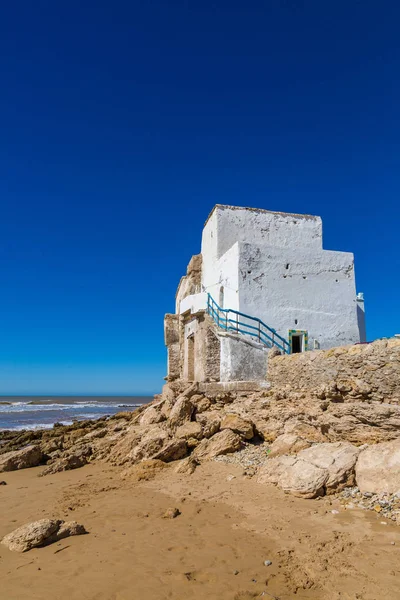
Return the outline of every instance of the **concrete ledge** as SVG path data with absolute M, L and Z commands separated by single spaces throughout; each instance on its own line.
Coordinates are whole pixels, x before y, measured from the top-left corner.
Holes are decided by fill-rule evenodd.
M 269 388 L 270 386 L 269 382 L 265 381 L 232 381 L 228 382 L 212 382 L 208 383 L 204 382 L 199 382 L 197 385 L 197 391 L 206 394 L 216 394 L 229 391 L 236 392 L 258 392 Z

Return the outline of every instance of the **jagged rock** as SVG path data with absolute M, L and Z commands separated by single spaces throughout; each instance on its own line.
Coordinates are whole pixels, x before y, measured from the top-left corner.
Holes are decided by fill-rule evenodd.
M 303 421 L 303 415 L 294 417 L 294 419 L 289 419 L 285 424 L 283 430 L 284 434 L 288 434 L 295 435 L 304 440 L 306 440 L 311 443 L 312 442 L 322 443 L 328 440 L 322 431 L 317 421 L 315 425 Z
M 244 439 L 249 440 L 254 437 L 254 432 L 252 424 L 239 416 L 235 414 L 228 414 L 222 421 L 220 425 L 221 430 L 229 429 L 242 436 Z
M 93 431 L 86 434 L 83 438 L 85 441 L 89 441 L 97 439 L 100 439 L 104 437 L 108 434 L 108 429 L 106 428 L 102 428 L 100 429 L 96 429 Z
M 37 466 L 43 462 L 44 456 L 39 446 L 31 445 L 21 449 L 0 455 L 0 472 L 11 471 Z
M 194 408 L 193 404 L 191 402 L 188 398 L 184 397 L 180 397 L 176 402 L 172 408 L 169 417 L 169 424 L 172 428 L 177 427 L 184 424 L 186 421 L 190 421 Z
M 337 442 L 335 443 L 324 443 L 315 445 L 298 453 L 298 458 L 328 471 L 329 475 L 325 484 L 326 492 L 330 493 L 338 491 L 344 487 L 350 486 L 354 485 L 355 466 L 360 449 L 347 442 Z
M 192 474 L 200 463 L 199 462 L 195 457 L 191 456 L 188 457 L 178 462 L 177 466 L 175 468 L 175 472 L 179 474 Z
M 263 440 L 268 443 L 272 443 L 276 440 L 278 436 L 282 434 L 283 426 L 282 420 L 278 420 L 273 418 L 269 418 L 268 420 L 263 420 L 259 418 L 255 417 L 253 420 L 255 431 L 259 437 Z
M 165 462 L 169 462 L 180 459 L 186 456 L 187 452 L 187 444 L 185 440 L 181 439 L 172 438 L 163 445 L 163 446 L 152 458 L 160 460 Z
M 211 404 L 211 403 L 210 399 L 205 397 L 202 395 L 196 395 L 191 397 L 191 401 L 194 405 L 195 407 L 196 413 L 200 414 L 206 411 L 210 408 Z
M 240 436 L 229 429 L 216 433 L 211 439 L 203 439 L 194 451 L 192 456 L 197 460 L 204 460 L 211 459 L 219 455 L 235 452 L 241 448 L 241 440 Z
M 156 407 L 150 407 L 146 409 L 140 418 L 139 422 L 141 426 L 145 426 L 158 423 L 164 421 L 166 417 L 161 411 L 161 406 Z
M 86 453 L 82 452 L 80 453 L 67 455 L 57 459 L 40 473 L 39 476 L 44 476 L 55 473 L 68 470 L 72 470 L 84 466 L 88 462 Z
M 368 447 L 361 451 L 356 464 L 356 483 L 362 493 L 369 492 L 380 494 L 383 493 L 397 493 L 400 489 L 400 439 L 378 444 Z
M 204 394 L 195 394 L 190 397 L 190 399 L 191 401 L 194 406 L 197 407 L 198 403 L 202 402 L 205 398 Z
M 70 522 L 65 522 L 61 520 L 51 519 L 43 519 L 27 524 L 15 530 L 4 537 L 1 541 L 9 550 L 19 552 L 24 552 L 34 548 L 52 543 L 69 536 L 76 535 L 80 535 L 86 533 L 85 528 L 74 521 Z
M 198 440 L 203 437 L 203 432 L 202 427 L 199 422 L 193 421 L 188 421 L 183 425 L 177 428 L 175 433 L 176 437 L 188 440 L 188 439 L 193 438 Z
M 46 441 L 42 441 L 40 445 L 40 448 L 45 455 L 51 455 L 55 452 L 62 451 L 63 449 L 63 441 L 62 436 L 61 438 L 57 438 L 48 440 Z
M 115 442 L 111 450 L 108 450 L 106 457 L 111 463 L 118 465 L 122 465 L 128 462 L 135 462 L 135 455 L 137 452 L 137 446 L 145 440 L 144 430 L 136 425 L 130 425 L 126 431 Z M 154 428 L 152 428 L 145 433 L 150 435 Z M 159 427 L 155 427 L 157 432 L 161 431 Z M 167 434 L 163 432 L 164 437 L 167 437 Z M 104 441 L 106 442 L 108 438 Z M 102 454 L 104 455 L 104 450 Z
M 168 439 L 168 433 L 164 430 L 158 427 L 153 427 L 148 431 L 125 458 L 125 462 L 130 459 L 134 462 L 149 458 L 158 458 L 157 453 L 161 450 Z
M 294 454 L 310 446 L 310 442 L 294 434 L 281 434 L 272 444 L 268 455 L 270 459 L 271 458 L 283 455 Z
M 205 438 L 209 438 L 218 432 L 220 428 L 221 418 L 220 414 L 216 411 L 212 411 L 199 414 L 196 415 L 196 421 L 202 425 L 203 430 L 203 434 Z

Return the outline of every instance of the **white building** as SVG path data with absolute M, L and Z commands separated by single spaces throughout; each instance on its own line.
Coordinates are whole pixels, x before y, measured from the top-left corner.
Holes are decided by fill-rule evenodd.
M 356 294 L 353 253 L 324 250 L 322 246 L 322 222 L 320 217 L 276 212 L 258 209 L 216 205 L 210 214 L 203 229 L 201 251 L 189 264 L 187 275 L 181 279 L 176 298 L 176 311 L 182 331 L 180 338 L 180 376 L 190 380 L 207 380 L 203 367 L 207 356 L 193 350 L 193 361 L 188 355 L 188 338 L 195 340 L 196 318 L 208 313 L 214 322 L 213 327 L 215 335 L 219 338 L 220 354 L 220 380 L 245 379 L 258 374 L 244 364 L 243 347 L 249 363 L 248 348 L 254 348 L 253 354 L 265 357 L 265 348 L 275 344 L 284 352 L 299 352 L 317 348 L 325 349 L 331 347 L 365 341 L 364 307 L 363 294 Z M 258 368 L 264 370 L 264 358 Z M 199 337 L 199 347 L 205 348 Z M 253 355 L 250 362 L 258 362 Z M 253 320 L 244 315 L 258 318 Z

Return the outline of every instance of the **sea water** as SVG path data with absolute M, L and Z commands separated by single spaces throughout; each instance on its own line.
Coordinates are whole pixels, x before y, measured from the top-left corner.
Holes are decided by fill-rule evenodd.
M 93 419 L 123 411 L 131 411 L 138 407 L 151 401 L 154 398 L 147 396 L 106 396 L 75 397 L 67 396 L 8 396 L 1 396 L 0 401 L 0 430 L 16 430 L 50 428 L 56 423 L 71 424 L 76 420 Z

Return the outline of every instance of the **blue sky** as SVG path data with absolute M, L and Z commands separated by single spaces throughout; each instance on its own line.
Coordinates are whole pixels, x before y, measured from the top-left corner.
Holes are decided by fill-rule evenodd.
M 166 371 L 163 338 L 163 314 L 174 310 L 175 289 L 191 255 L 199 251 L 202 226 L 214 203 L 222 203 L 321 215 L 324 223 L 324 248 L 355 252 L 358 291 L 365 292 L 368 340 L 400 332 L 399 300 L 400 82 L 399 6 L 397 2 L 244 1 L 162 2 L 21 2 L 2 4 L 0 23 L 0 279 L 0 394 L 80 393 L 127 394 L 159 392 Z

